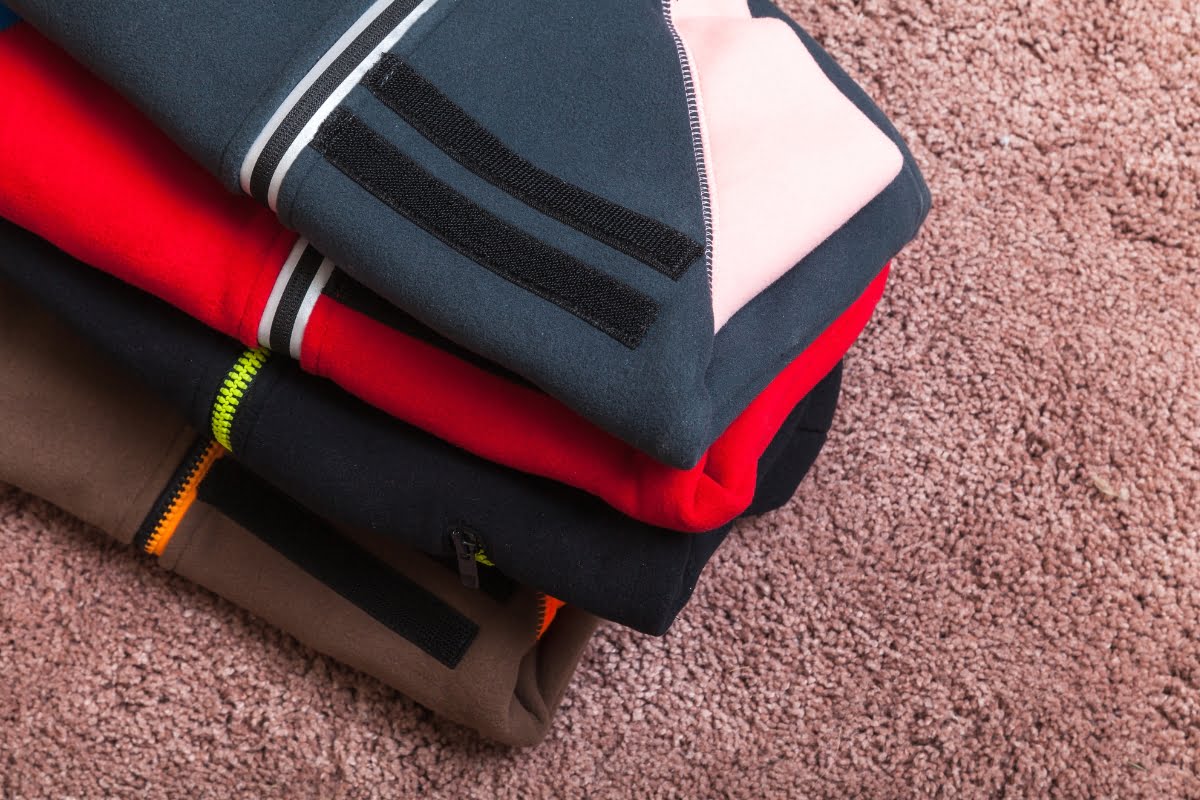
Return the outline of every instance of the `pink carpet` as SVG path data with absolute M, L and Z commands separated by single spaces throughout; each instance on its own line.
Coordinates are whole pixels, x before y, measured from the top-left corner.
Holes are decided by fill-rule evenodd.
M 0 797 L 413 797 L 491 798 L 1200 797 L 1200 67 L 1200 19 L 1189 0 L 1109 2 L 870 0 L 864 3 L 792 4 L 791 8 L 872 91 L 910 140 L 935 194 L 935 209 L 920 240 L 904 254 L 880 313 L 849 360 L 844 405 L 824 458 L 788 508 L 737 530 L 671 635 L 659 641 L 607 626 L 587 654 L 552 735 L 540 748 L 516 753 L 493 746 L 334 663 L 14 490 L 0 492 Z

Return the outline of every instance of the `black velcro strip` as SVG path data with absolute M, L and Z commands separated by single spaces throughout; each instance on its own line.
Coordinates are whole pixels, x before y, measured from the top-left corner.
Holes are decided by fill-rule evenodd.
M 310 286 L 320 267 L 324 257 L 314 248 L 308 245 L 302 254 L 296 265 L 281 297 L 272 322 L 269 339 L 269 346 L 273 351 L 286 355 L 289 351 L 291 335 L 304 299 Z
M 533 384 L 514 373 L 441 335 L 418 320 L 381 297 L 340 270 L 335 270 L 324 288 L 323 294 L 342 305 L 394 330 L 398 331 L 451 354 L 473 365 L 516 384 L 532 388 Z
M 338 107 L 325 121 L 312 144 L 329 162 L 392 209 L 460 253 L 510 281 L 563 308 L 632 349 L 637 347 L 657 315 L 659 305 L 651 298 L 496 217 L 433 176 L 394 147 L 347 110 Z
M 251 174 L 250 194 L 260 202 L 266 204 L 270 182 L 285 153 L 314 114 L 333 92 L 388 34 L 415 9 L 422 0 L 396 0 L 369 25 L 329 66 L 326 70 L 302 95 L 271 136 L 260 155 Z
M 330 526 L 228 457 L 218 461 L 198 488 L 198 498 L 225 514 L 320 582 L 449 668 L 459 665 L 477 635 L 478 625 L 430 592 L 394 570 L 357 545 L 336 533 Z
M 666 224 L 605 199 L 545 171 L 519 156 L 399 57 L 386 53 L 364 78 L 362 83 L 418 132 L 472 172 L 542 212 L 650 266 L 676 280 L 705 252 L 703 246 Z

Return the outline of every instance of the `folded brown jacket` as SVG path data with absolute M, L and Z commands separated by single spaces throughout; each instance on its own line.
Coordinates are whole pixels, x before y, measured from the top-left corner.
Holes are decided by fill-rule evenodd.
M 175 413 L 131 382 L 75 334 L 19 292 L 0 283 L 0 479 L 40 496 L 119 539 L 159 555 L 162 565 L 206 587 L 285 630 L 313 648 L 381 680 L 441 714 L 505 743 L 528 746 L 543 737 L 597 621 L 571 606 L 550 617 L 545 596 L 494 577 L 478 592 L 463 587 L 455 570 L 411 550 L 365 534 L 336 531 L 245 470 L 217 446 L 197 437 Z

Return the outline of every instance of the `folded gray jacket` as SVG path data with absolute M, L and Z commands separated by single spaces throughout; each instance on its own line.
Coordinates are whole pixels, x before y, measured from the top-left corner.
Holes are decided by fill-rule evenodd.
M 474 0 L 303 0 L 284 3 L 199 0 L 164 11 L 156 0 L 104 0 L 67 6 L 53 0 L 14 0 L 13 8 L 127 95 L 232 189 L 256 196 L 355 277 L 442 334 L 526 377 L 604 428 L 663 461 L 687 469 L 782 368 L 820 348 L 814 385 L 854 337 L 810 347 L 842 313 L 874 286 L 886 262 L 915 234 L 930 204 L 928 191 L 893 126 L 817 44 L 766 0 L 527 0 L 502 4 Z

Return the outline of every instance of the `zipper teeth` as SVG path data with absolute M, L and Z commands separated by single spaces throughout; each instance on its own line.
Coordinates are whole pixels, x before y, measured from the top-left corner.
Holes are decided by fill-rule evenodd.
M 534 619 L 533 632 L 535 641 L 540 641 L 552 623 L 558 612 L 565 604 L 561 601 L 540 590 L 537 594 L 537 611 Z M 474 547 L 474 552 L 471 559 L 475 565 L 480 565 L 494 569 L 498 569 L 495 564 L 488 556 L 479 536 L 466 527 L 453 527 L 451 533 L 452 540 L 458 534 L 459 539 L 464 540 L 469 537 Z M 482 587 L 482 576 L 478 576 L 475 588 Z M 458 555 L 459 549 L 456 541 L 455 550 Z M 461 571 L 461 560 L 459 566 Z
M 535 639 L 540 641 L 547 631 L 561 609 L 565 606 L 563 602 L 543 592 L 539 592 L 539 609 L 537 617 L 537 625 L 535 629 Z
M 196 488 L 213 464 L 225 451 L 216 441 L 208 440 L 197 446 L 184 459 L 171 482 L 164 491 L 155 508 L 161 508 L 152 526 L 146 526 L 135 540 L 135 545 L 144 552 L 153 555 L 161 555 L 179 523 L 194 499 Z
M 203 460 L 210 446 L 211 440 L 202 437 L 195 440 L 189 447 L 164 488 L 148 511 L 132 540 L 133 547 L 144 551 L 148 539 L 152 535 L 167 511 L 177 500 L 187 479 Z
M 231 436 L 234 419 L 239 405 L 250 385 L 270 356 L 270 351 L 264 346 L 244 351 L 230 369 L 218 391 L 212 410 L 211 425 L 214 438 L 227 450 L 232 450 Z
M 548 603 L 548 595 L 543 592 L 538 592 L 538 612 L 536 616 L 535 635 L 535 639 L 540 640 L 548 626 L 546 620 L 549 606 Z
M 705 259 L 710 291 L 712 286 L 713 242 L 713 215 L 707 168 L 705 160 L 703 126 L 699 105 L 698 94 L 693 76 L 688 50 L 674 22 L 672 6 L 673 0 L 661 0 L 664 18 L 675 44 L 682 71 L 695 164 L 699 180 L 702 211 L 705 230 Z

